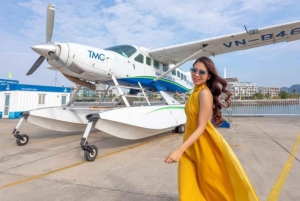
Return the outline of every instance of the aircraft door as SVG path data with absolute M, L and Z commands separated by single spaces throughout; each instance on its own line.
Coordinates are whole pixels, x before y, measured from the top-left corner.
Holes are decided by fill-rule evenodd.
M 144 69 L 145 71 L 145 56 L 141 54 L 138 54 L 134 59 L 134 60 L 130 68 L 129 69 L 129 75 L 132 76 L 144 76 L 145 74 Z
M 115 75 L 118 77 L 124 77 L 124 78 L 128 77 L 128 71 L 129 67 L 131 64 L 129 60 L 124 58 L 124 59 L 121 57 L 117 57 L 117 55 L 114 59 L 114 65 L 113 63 L 114 68 L 113 70 Z
M 8 118 L 9 117 L 9 113 L 10 99 L 10 94 L 4 94 L 4 109 L 3 118 Z

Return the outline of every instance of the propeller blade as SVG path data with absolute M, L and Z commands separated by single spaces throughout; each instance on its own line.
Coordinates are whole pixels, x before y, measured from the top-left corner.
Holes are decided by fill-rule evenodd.
M 30 75 L 36 71 L 38 67 L 42 64 L 45 59 L 45 57 L 41 56 L 40 56 L 30 69 L 27 73 L 26 75 L 28 75 L 26 76 Z
M 47 12 L 46 27 L 46 42 L 50 42 L 52 38 L 53 29 L 54 25 L 55 10 L 55 6 L 51 4 L 49 4 L 47 8 Z
M 61 65 L 65 67 L 66 67 L 65 63 L 57 56 L 56 57 L 55 53 L 51 52 L 48 54 L 54 59 Z

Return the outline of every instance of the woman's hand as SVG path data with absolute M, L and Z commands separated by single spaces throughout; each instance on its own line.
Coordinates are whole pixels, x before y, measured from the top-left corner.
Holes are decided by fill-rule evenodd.
M 183 153 L 181 150 L 178 149 L 176 150 L 166 157 L 165 162 L 169 164 L 170 163 L 174 163 L 178 162 L 180 158 Z

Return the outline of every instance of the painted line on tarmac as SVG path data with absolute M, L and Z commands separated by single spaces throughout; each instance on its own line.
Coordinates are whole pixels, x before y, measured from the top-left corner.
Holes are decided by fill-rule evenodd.
M 31 144 L 35 144 L 39 143 L 50 142 L 55 140 L 75 137 L 75 136 L 78 137 L 78 134 L 74 134 L 74 135 L 65 136 L 61 136 L 53 137 L 46 139 L 39 139 L 32 141 L 34 140 L 32 140 L 27 143 Z M 3 149 L 15 147 L 20 147 L 17 144 L 16 145 L 2 146 L 1 145 L 0 149 Z M 80 141 L 80 138 L 78 138 L 78 141 Z
M 0 190 L 18 185 L 44 177 L 58 172 L 72 168 L 86 163 L 91 163 L 88 161 L 83 161 L 70 165 L 60 168 L 47 172 L 37 175 L 24 179 L 14 182 L 1 186 L 0 185 Z M 124 149 L 119 150 L 108 153 L 97 157 L 95 160 L 109 156 L 122 152 L 128 150 L 142 146 L 159 140 L 172 136 L 174 136 L 174 134 L 170 134 L 172 135 L 167 135 L 160 137 L 158 137 L 149 141 L 143 142 L 139 144 L 124 148 Z
M 282 189 L 284 185 L 286 179 L 289 173 L 294 161 L 296 153 L 300 143 L 300 132 L 298 136 L 299 137 L 297 137 L 290 153 L 288 158 L 285 163 L 283 168 L 279 176 L 270 193 L 267 199 L 267 201 L 271 201 L 278 200 L 279 197 Z

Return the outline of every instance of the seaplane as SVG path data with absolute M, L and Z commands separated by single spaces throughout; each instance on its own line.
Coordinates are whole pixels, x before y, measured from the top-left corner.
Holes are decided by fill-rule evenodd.
M 90 145 L 87 140 L 92 128 L 95 128 L 114 136 L 126 139 L 139 139 L 151 136 L 167 131 L 184 132 L 184 126 L 186 118 L 184 112 L 184 105 L 175 100 L 169 93 L 186 93 L 193 89 L 193 83 L 188 72 L 183 71 L 179 67 L 188 61 L 204 56 L 209 57 L 235 51 L 248 49 L 281 42 L 290 42 L 300 39 L 300 21 L 292 22 L 258 29 L 248 30 L 238 33 L 202 40 L 196 41 L 155 49 L 149 49 L 132 45 L 119 45 L 102 49 L 85 45 L 66 42 L 51 42 L 54 25 L 55 6 L 50 4 L 47 8 L 46 27 L 46 42 L 30 47 L 40 56 L 30 69 L 26 75 L 33 74 L 46 59 L 51 69 L 59 71 L 68 79 L 79 86 L 66 106 L 57 107 L 41 108 L 23 112 L 21 118 L 12 133 L 15 137 L 17 144 L 21 146 L 27 144 L 29 140 L 28 135 L 20 133 L 19 129 L 24 119 L 28 122 L 45 128 L 63 132 L 82 130 L 84 133 L 79 143 L 84 153 L 84 158 L 88 161 L 92 161 L 97 157 L 98 149 L 95 145 Z M 81 86 L 95 90 L 98 83 L 107 86 L 115 86 L 122 96 L 123 106 L 101 107 L 75 107 L 72 103 Z M 161 105 L 151 105 L 145 93 L 159 92 L 167 104 Z M 139 92 L 146 99 L 147 105 L 141 106 L 134 106 L 130 103 L 130 99 L 135 98 Z M 123 89 L 129 89 L 129 93 L 125 94 Z

